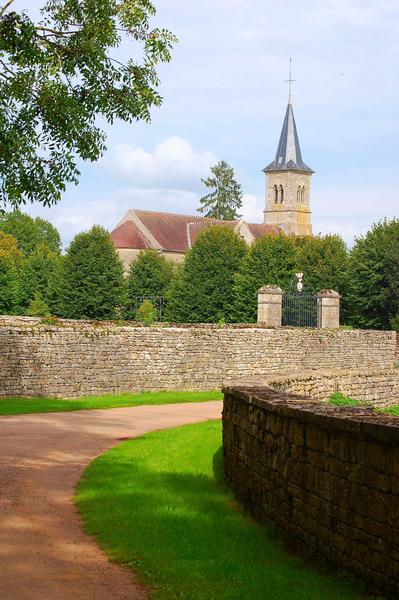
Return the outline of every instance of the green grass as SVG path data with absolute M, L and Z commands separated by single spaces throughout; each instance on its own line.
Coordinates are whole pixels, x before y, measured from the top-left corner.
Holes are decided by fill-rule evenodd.
M 395 405 L 388 408 L 383 409 L 382 413 L 383 412 L 390 415 L 399 417 L 399 405 Z
M 123 564 L 137 572 L 142 582 L 150 588 L 150 599 L 156 600 L 359 600 L 361 592 L 350 583 L 328 574 L 314 571 L 300 559 L 287 554 L 272 532 L 258 525 L 240 509 L 232 494 L 221 479 L 221 422 L 209 422 L 150 434 L 121 444 L 97 459 L 87 469 L 77 487 L 76 502 L 82 514 L 87 533 L 92 534 L 111 559 Z
M 0 415 L 15 415 L 29 413 L 56 412 L 124 407 L 146 405 L 152 405 L 167 404 L 189 402 L 202 402 L 214 400 L 223 400 L 223 394 L 219 391 L 199 391 L 145 392 L 137 394 L 130 394 L 130 393 L 115 395 L 93 396 L 76 399 L 52 399 L 40 398 L 34 399 L 12 398 L 0 398 Z
M 330 404 L 343 407 L 348 406 L 367 406 L 367 404 L 353 398 L 346 396 L 338 391 L 331 396 L 330 400 Z M 384 413 L 393 416 L 399 417 L 399 405 L 394 405 L 387 408 L 375 408 L 376 413 Z
M 332 404 L 336 406 L 361 406 L 365 404 L 356 399 L 349 397 L 346 396 L 340 392 L 335 392 L 330 398 L 330 404 Z

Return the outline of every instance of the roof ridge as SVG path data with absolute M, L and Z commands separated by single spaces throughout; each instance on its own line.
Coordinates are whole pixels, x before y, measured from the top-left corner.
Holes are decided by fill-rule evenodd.
M 181 213 L 175 213 L 167 211 L 157 211 L 144 209 L 140 209 L 132 208 L 131 210 L 135 212 L 142 213 L 157 214 L 162 215 L 182 217 L 193 218 L 198 219 L 198 222 L 203 221 L 214 221 L 223 222 L 223 219 L 218 219 L 211 217 L 206 217 L 194 215 L 190 215 Z M 236 220 L 225 220 L 231 222 L 239 222 Z

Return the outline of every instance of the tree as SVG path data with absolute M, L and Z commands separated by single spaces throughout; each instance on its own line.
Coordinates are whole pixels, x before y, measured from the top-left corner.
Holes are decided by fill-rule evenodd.
M 297 270 L 304 273 L 304 281 L 306 286 L 315 293 L 323 289 L 333 289 L 341 294 L 341 321 L 346 321 L 349 299 L 349 276 L 348 272 L 349 264 L 349 254 L 345 243 L 340 236 L 328 234 L 324 236 L 307 236 L 298 241 Z
M 3 6 L 0 10 L 0 206 L 8 204 L 15 207 L 27 201 L 37 201 L 47 206 L 58 201 L 68 182 L 77 183 L 79 173 L 77 160 L 97 160 L 105 149 L 105 134 L 97 125 L 98 117 L 111 124 L 117 118 L 129 123 L 138 120 L 150 121 L 150 108 L 160 105 L 162 100 L 157 90 L 159 82 L 156 70 L 158 63 L 170 61 L 172 46 L 177 39 L 165 29 L 150 28 L 150 19 L 156 12 L 151 0 L 48 0 L 42 10 L 42 19 L 35 24 L 25 11 L 12 11 L 12 1 L 3 0 Z M 117 48 L 128 40 L 134 45 L 130 53 L 135 57 L 122 64 L 117 58 Z
M 38 217 L 34 218 L 17 210 L 11 212 L 0 214 L 0 230 L 14 236 L 18 242 L 19 248 L 26 257 L 37 249 L 40 244 L 45 244 L 53 253 L 59 253 L 61 244 L 60 234 L 54 226 L 49 222 Z
M 21 252 L 18 247 L 18 243 L 14 236 L 10 234 L 3 232 L 0 228 L 0 251 L 10 256 L 16 268 L 19 269 L 21 265 L 22 261 L 22 256 Z
M 7 314 L 14 313 L 18 307 L 19 285 L 18 279 L 19 273 L 19 269 L 22 258 L 21 254 L 18 249 L 17 242 L 11 235 L 7 235 L 0 231 L 0 314 Z
M 236 275 L 234 286 L 234 320 L 238 322 L 257 322 L 257 305 L 258 289 L 264 285 L 278 285 L 285 291 L 289 286 L 295 273 L 297 253 L 296 238 L 282 233 L 278 235 L 267 234 L 255 242 L 242 262 L 241 268 Z
M 182 322 L 217 322 L 221 320 L 228 322 L 231 318 L 231 311 L 233 299 L 233 287 L 234 277 L 247 250 L 244 240 L 230 228 L 226 226 L 211 226 L 202 231 L 198 236 L 192 248 L 187 254 L 184 264 L 180 272 L 172 284 L 166 310 L 166 318 L 171 321 Z
M 395 219 L 390 221 L 386 220 L 373 225 L 372 229 L 365 235 L 356 239 L 350 258 L 350 269 L 351 292 L 350 303 L 351 309 L 350 320 L 353 325 L 366 328 L 389 329 L 399 312 L 399 287 L 398 283 L 399 269 L 399 220 Z
M 30 302 L 34 299 L 35 295 L 39 294 L 43 302 L 49 303 L 49 282 L 52 277 L 55 270 L 59 268 L 59 255 L 55 253 L 45 244 L 40 244 L 25 260 L 22 265 L 20 283 L 20 304 L 23 309 L 29 306 Z
M 226 162 L 222 160 L 210 169 L 213 176 L 201 180 L 207 188 L 214 188 L 212 192 L 201 198 L 200 202 L 202 206 L 197 211 L 205 214 L 205 216 L 224 220 L 234 220 L 240 217 L 238 211 L 242 205 L 242 195 L 241 186 L 236 182 L 233 168 Z
M 156 304 L 156 298 L 165 297 L 168 289 L 170 287 L 174 271 L 173 265 L 161 254 L 157 250 L 149 249 L 140 252 L 135 260 L 131 262 L 128 275 L 126 282 L 128 299 L 127 312 L 127 317 L 134 317 L 134 311 L 138 297 L 153 297 Z
M 58 255 L 53 269 L 50 271 L 48 280 L 46 296 L 46 300 L 51 314 L 57 316 L 62 316 L 63 312 L 62 308 L 63 304 L 63 292 L 64 268 L 65 256 Z
M 61 283 L 61 316 L 77 319 L 112 319 L 120 316 L 125 302 L 125 284 L 123 274 L 123 265 L 107 231 L 101 227 L 95 225 L 90 231 L 78 234 L 70 244 L 63 263 Z

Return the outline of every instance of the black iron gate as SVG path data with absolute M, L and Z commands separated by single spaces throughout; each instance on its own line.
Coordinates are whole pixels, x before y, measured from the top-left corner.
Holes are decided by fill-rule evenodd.
M 317 295 L 306 289 L 302 282 L 302 278 L 297 278 L 288 292 L 283 294 L 282 305 L 282 324 L 286 326 L 303 327 L 318 327 L 318 306 Z

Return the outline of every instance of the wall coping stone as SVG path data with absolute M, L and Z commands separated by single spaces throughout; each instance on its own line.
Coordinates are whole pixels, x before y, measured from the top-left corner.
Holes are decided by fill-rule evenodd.
M 372 437 L 377 440 L 388 441 L 399 443 L 399 418 L 385 414 L 376 412 L 373 408 L 363 407 L 342 407 L 324 404 L 314 401 L 309 401 L 308 397 L 294 394 L 282 393 L 267 387 L 257 386 L 227 386 L 223 388 L 224 393 L 235 395 L 245 402 L 286 418 L 294 418 L 305 423 L 324 424 L 325 428 L 330 430 L 332 425 L 338 430 L 350 433 L 363 434 Z
M 336 335 L 337 332 L 343 335 L 355 335 L 360 332 L 364 335 L 370 335 L 381 334 L 385 335 L 390 334 L 389 336 L 396 340 L 396 332 L 388 330 L 373 330 L 337 328 L 325 329 L 322 330 L 316 327 L 307 327 L 279 326 L 277 327 L 265 325 L 264 323 L 229 323 L 225 324 L 221 327 L 215 323 L 169 323 L 167 322 L 157 323 L 147 326 L 141 323 L 132 321 L 114 321 L 82 320 L 19 316 L 0 315 L 0 330 L 5 329 L 31 328 L 38 325 L 41 329 L 58 330 L 61 328 L 80 329 L 84 328 L 126 330 L 137 329 L 188 329 L 208 329 L 213 331 L 228 330 L 246 330 L 253 329 L 277 331 L 310 331 L 319 332 L 320 336 Z

